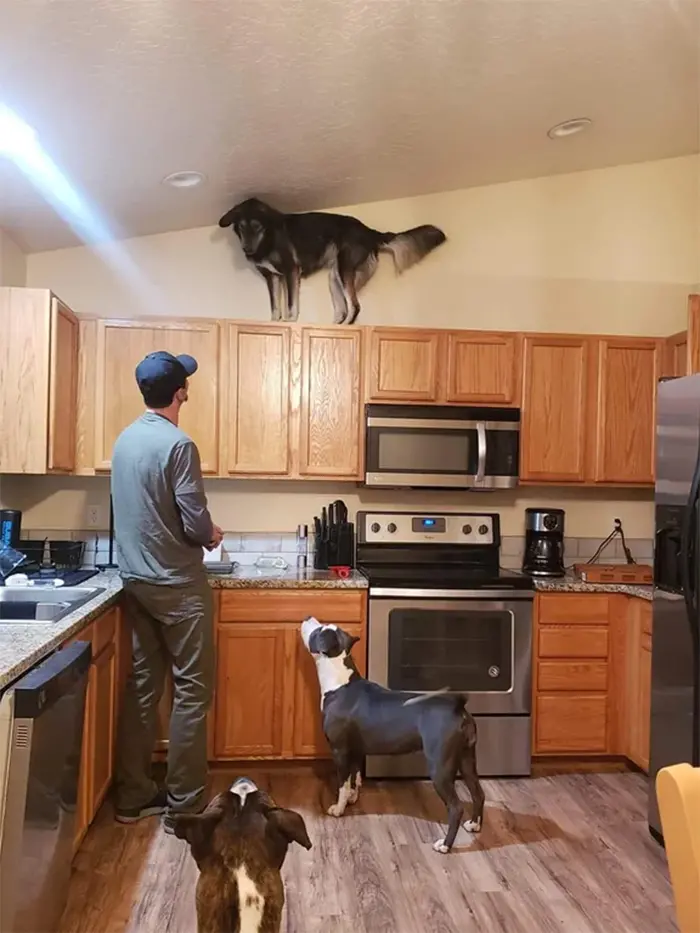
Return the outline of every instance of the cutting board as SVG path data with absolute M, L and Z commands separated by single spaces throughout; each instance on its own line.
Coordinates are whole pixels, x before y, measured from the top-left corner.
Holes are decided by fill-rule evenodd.
M 582 580 L 582 582 L 607 584 L 616 584 L 651 585 L 653 581 L 652 566 L 644 564 L 574 564 L 574 574 Z

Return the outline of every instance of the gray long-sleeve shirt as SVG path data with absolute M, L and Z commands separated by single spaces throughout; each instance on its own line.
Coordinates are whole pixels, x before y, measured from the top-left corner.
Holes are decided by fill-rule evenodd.
M 120 434 L 115 444 L 112 457 L 111 487 L 113 500 L 115 541 L 117 546 L 119 570 L 124 578 L 159 584 L 181 585 L 200 580 L 204 574 L 202 548 L 212 542 L 213 526 L 204 491 L 199 454 L 196 445 L 185 433 L 161 415 L 147 411 Z

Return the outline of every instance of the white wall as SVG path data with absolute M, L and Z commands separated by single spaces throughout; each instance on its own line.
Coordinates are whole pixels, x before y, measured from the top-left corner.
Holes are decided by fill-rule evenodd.
M 26 256 L 8 234 L 0 228 L 0 286 L 18 287 L 26 284 Z
M 423 263 L 396 279 L 388 259 L 364 292 L 361 323 L 662 335 L 685 329 L 687 294 L 700 279 L 700 211 L 698 201 L 699 158 L 690 157 L 345 208 L 375 228 L 396 230 L 427 222 L 442 226 L 450 240 Z M 28 256 L 27 284 L 52 288 L 78 312 L 123 318 L 148 314 L 269 319 L 265 283 L 247 267 L 228 230 L 201 228 L 126 241 L 104 255 L 83 247 Z M 339 485 L 222 480 L 207 484 L 216 518 L 229 531 L 285 531 L 308 519 L 340 491 L 350 508 L 391 506 L 499 509 L 506 534 L 520 534 L 526 505 L 563 505 L 567 511 L 567 532 L 573 536 L 606 536 L 614 517 L 622 518 L 629 537 L 650 537 L 653 517 L 651 492 L 603 490 L 524 490 L 487 496 L 392 494 L 390 498 Z M 98 479 L 7 479 L 4 494 L 27 511 L 26 528 L 83 528 L 87 504 L 100 503 L 106 516 L 107 483 Z M 303 321 L 328 323 L 332 318 L 325 273 L 303 285 L 301 304 Z
M 387 256 L 364 294 L 361 323 L 648 334 L 665 334 L 684 325 L 688 286 L 698 280 L 697 157 L 689 157 L 344 208 L 376 228 L 397 230 L 426 222 L 442 226 L 450 241 L 398 280 Z M 152 314 L 269 319 L 267 292 L 263 280 L 246 265 L 231 233 L 217 228 L 199 228 L 125 241 L 112 251 L 113 268 L 101 255 L 84 247 L 31 255 L 28 260 L 28 285 L 51 287 L 78 312 L 120 317 Z M 301 298 L 302 320 L 330 323 L 332 316 L 326 275 L 322 273 L 304 284 Z

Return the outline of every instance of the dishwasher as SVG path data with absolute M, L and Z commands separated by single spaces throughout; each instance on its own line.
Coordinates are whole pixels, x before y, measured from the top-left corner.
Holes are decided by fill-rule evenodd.
M 51 933 L 56 929 L 65 905 L 71 869 L 86 693 L 92 651 L 90 643 L 78 641 L 56 651 L 19 680 L 7 687 L 0 698 L 0 929 L 4 933 Z

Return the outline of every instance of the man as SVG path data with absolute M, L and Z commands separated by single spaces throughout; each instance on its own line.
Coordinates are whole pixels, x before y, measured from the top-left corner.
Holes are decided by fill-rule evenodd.
M 126 612 L 132 627 L 132 671 L 127 683 L 118 740 L 116 820 L 127 824 L 162 812 L 165 831 L 173 833 L 172 813 L 200 811 L 203 807 L 207 772 L 206 715 L 212 701 L 214 677 L 213 600 L 203 563 L 202 547 L 212 549 L 222 541 L 222 530 L 213 523 L 208 510 L 197 446 L 178 426 L 180 410 L 188 398 L 188 378 L 197 371 L 196 359 L 159 352 L 149 354 L 136 368 L 136 377 L 147 411 L 120 434 L 113 450 L 111 483 L 118 562 L 124 586 Z M 172 668 L 175 695 L 170 725 L 166 790 L 160 790 L 151 775 L 151 759 L 155 743 L 158 709 L 168 667 Z

